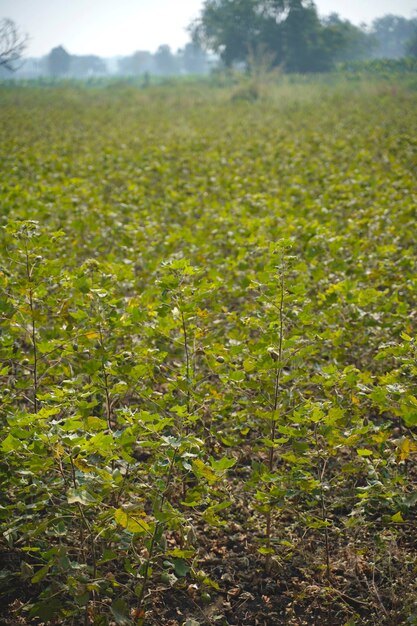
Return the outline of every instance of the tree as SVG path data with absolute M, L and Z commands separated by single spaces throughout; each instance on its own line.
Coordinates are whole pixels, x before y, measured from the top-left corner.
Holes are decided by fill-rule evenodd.
M 406 45 L 406 50 L 407 54 L 413 57 L 417 58 L 417 26 L 412 36 L 409 40 Z
M 21 34 L 18 29 L 15 23 L 10 19 L 5 18 L 0 21 L 0 65 L 10 71 L 15 71 L 17 70 L 23 53 L 27 45 L 28 39 L 27 35 Z
M 200 17 L 190 27 L 193 40 L 196 44 L 220 54 L 222 61 L 229 67 L 232 63 L 246 60 L 250 50 L 256 47 L 259 43 L 261 28 L 263 24 L 262 13 L 265 13 L 266 3 L 253 0 L 206 0 Z
M 172 53 L 170 46 L 166 45 L 161 45 L 155 53 L 154 58 L 156 69 L 159 74 L 168 76 L 176 74 L 178 70 L 178 66 L 176 57 Z
M 304 3 L 300 0 L 293 0 L 290 5 L 287 17 L 283 24 L 285 59 L 285 66 L 288 71 L 295 72 L 323 71 L 329 69 L 331 64 L 331 55 L 327 45 L 325 45 L 324 28 L 320 22 L 315 5 L 312 2 Z
M 57 77 L 67 75 L 70 68 L 71 60 L 71 55 L 61 46 L 52 49 L 47 58 L 48 69 L 51 76 Z
M 152 54 L 148 51 L 142 51 L 140 50 L 135 52 L 130 56 L 121 58 L 118 62 L 118 67 L 119 73 L 126 75 L 139 75 L 144 74 L 147 72 L 152 72 L 154 68 L 154 64 Z
M 208 59 L 204 50 L 199 46 L 191 42 L 186 44 L 186 46 L 179 53 L 181 57 L 184 70 L 189 74 L 205 74 L 208 70 Z
M 96 75 L 105 75 L 107 72 L 107 67 L 105 61 L 100 57 L 93 55 L 76 56 L 71 56 L 70 71 L 71 75 L 79 77 L 87 77 Z
M 334 51 L 336 61 L 341 61 L 362 60 L 370 57 L 377 44 L 375 36 L 366 30 L 351 23 L 349 20 L 343 19 L 336 13 L 332 13 L 323 20 L 326 30 L 325 37 L 327 42 Z
M 405 55 L 408 42 L 412 38 L 417 27 L 417 19 L 408 19 L 401 16 L 389 15 L 374 20 L 372 27 L 372 32 L 377 40 L 378 46 L 376 52 L 376 57 L 395 58 L 400 58 Z
M 206 0 L 199 19 L 192 24 L 190 28 L 194 41 L 207 49 L 217 52 L 226 65 L 241 62 L 247 63 L 252 50 L 262 49 L 273 61 L 273 65 L 282 65 L 290 72 L 308 72 L 329 70 L 337 59 L 338 53 L 346 44 L 346 34 L 340 26 L 320 20 L 315 3 L 311 0 Z

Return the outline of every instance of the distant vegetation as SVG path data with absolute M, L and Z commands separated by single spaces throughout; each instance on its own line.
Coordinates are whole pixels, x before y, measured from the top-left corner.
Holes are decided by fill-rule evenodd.
M 148 51 L 138 50 L 129 56 L 110 59 L 103 59 L 96 55 L 72 55 L 62 46 L 55 47 L 46 57 L 38 59 L 26 59 L 16 71 L 11 73 L 0 67 L 0 79 L 49 77 L 56 78 L 84 78 L 114 76 L 160 76 L 203 75 L 208 73 L 217 63 L 215 59 L 194 43 L 190 42 L 184 48 L 174 53 L 168 45 L 161 45 L 153 55 Z
M 225 65 L 229 66 L 239 62 L 246 64 L 251 55 L 261 53 L 269 57 L 271 66 L 279 66 L 289 72 L 318 72 L 331 70 L 338 61 L 357 60 L 372 58 L 399 58 L 414 51 L 413 42 L 417 32 L 417 19 L 408 20 L 402 17 L 391 15 L 376 19 L 370 27 L 356 26 L 334 13 L 324 18 L 319 17 L 315 4 L 309 0 L 205 0 L 200 16 L 192 26 L 191 30 L 194 40 L 207 49 L 217 52 Z
M 45 57 L 38 59 L 26 59 L 21 67 L 0 65 L 0 78 L 35 78 L 39 77 L 84 78 L 108 76 L 144 77 L 147 85 L 151 76 L 203 75 L 218 67 L 236 67 L 248 69 L 255 58 L 271 68 L 279 67 L 281 71 L 303 73 L 332 71 L 341 64 L 376 59 L 399 59 L 407 56 L 417 58 L 417 18 L 407 19 L 401 16 L 388 15 L 375 19 L 371 25 L 357 26 L 335 13 L 321 18 L 313 1 L 307 0 L 205 0 L 199 17 L 189 28 L 191 41 L 175 52 L 167 45 L 161 45 L 155 53 L 139 49 L 128 56 L 109 59 L 103 59 L 95 55 L 73 55 L 62 46 L 55 48 Z M 17 70 L 12 75 L 7 69 Z

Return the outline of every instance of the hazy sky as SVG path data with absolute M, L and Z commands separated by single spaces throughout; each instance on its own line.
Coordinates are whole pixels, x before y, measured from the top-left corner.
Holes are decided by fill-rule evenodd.
M 7 17 L 13 19 L 21 29 L 30 35 L 30 44 L 27 51 L 29 55 L 38 56 L 48 53 L 53 46 L 62 45 L 72 54 L 85 54 L 94 53 L 102 56 L 125 55 L 139 49 L 156 50 L 159 44 L 168 43 L 174 50 L 184 45 L 189 38 L 185 27 L 197 16 L 202 5 L 202 0 L 0 0 L 0 18 Z M 322 16 L 334 11 L 356 23 L 369 22 L 374 18 L 390 13 L 408 17 L 417 16 L 417 0 L 317 0 L 316 4 Z

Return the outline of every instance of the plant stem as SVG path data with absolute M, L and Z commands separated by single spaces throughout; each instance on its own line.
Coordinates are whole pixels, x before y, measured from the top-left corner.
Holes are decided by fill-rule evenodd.
M 321 492 L 320 496 L 321 504 L 322 520 L 325 525 L 324 528 L 325 541 L 326 561 L 326 576 L 330 584 L 331 580 L 330 557 L 330 549 L 329 534 L 327 524 L 327 515 L 323 490 L 323 486 L 321 486 Z M 324 478 L 324 477 L 327 464 L 327 460 L 323 460 L 323 466 L 320 478 L 321 484 Z
M 111 431 L 113 430 L 112 426 L 111 417 L 111 401 L 110 397 L 108 379 L 108 375 L 106 367 L 104 362 L 104 358 L 102 358 L 102 372 L 104 383 L 105 397 L 106 415 L 106 419 L 109 430 Z
M 107 424 L 110 431 L 113 431 L 111 419 L 112 416 L 110 391 L 109 390 L 109 385 L 108 374 L 104 357 L 104 341 L 102 329 L 101 324 L 99 326 L 100 342 L 100 346 L 102 351 L 101 362 L 101 369 L 103 378 L 104 386 L 105 397 L 106 417 Z
M 283 271 L 281 269 L 280 280 L 279 303 L 279 327 L 278 354 L 275 377 L 273 409 L 273 415 L 270 434 L 271 446 L 269 452 L 268 469 L 271 474 L 274 468 L 275 456 L 276 420 L 276 412 L 278 408 L 280 384 L 282 373 L 283 339 L 284 335 L 283 320 L 284 322 L 284 310 L 285 288 Z M 271 508 L 266 512 L 266 546 L 270 551 L 271 547 L 272 521 Z M 268 573 L 271 567 L 271 556 L 269 552 L 266 556 L 265 568 Z
M 187 329 L 185 318 L 182 308 L 180 310 L 182 326 L 183 333 L 184 339 L 184 345 L 186 364 L 187 393 L 187 412 L 189 416 L 191 413 L 191 401 L 190 378 L 190 356 Z
M 29 303 L 31 318 L 31 338 L 34 362 L 33 373 L 33 390 L 34 412 L 37 413 L 39 408 L 38 397 L 38 357 L 36 333 L 35 309 L 34 302 L 32 270 L 30 267 L 28 248 L 26 243 L 25 249 L 27 278 L 29 283 Z
M 84 561 L 86 560 L 85 551 L 85 547 L 84 542 L 85 544 L 84 531 L 84 516 L 81 505 L 77 501 L 77 508 L 80 516 L 79 533 L 79 537 L 81 549 L 81 553 Z M 71 468 L 71 476 L 74 490 L 77 490 L 78 485 L 76 478 L 75 468 L 72 455 L 70 454 L 69 456 Z
M 157 538 L 161 529 L 164 525 L 164 521 L 157 521 L 152 536 L 148 551 L 148 556 L 145 565 L 145 571 L 144 571 L 142 587 L 138 599 L 138 607 L 142 608 L 143 601 L 147 587 L 147 585 L 149 578 L 149 571 L 151 562 L 153 558 L 154 551 Z M 172 480 L 173 470 L 177 455 L 177 451 L 175 449 L 170 465 L 165 484 L 164 490 L 161 494 L 157 507 L 158 513 L 162 511 L 170 485 Z
M 284 282 L 284 277 L 281 273 L 280 282 L 279 320 L 280 327 L 278 349 L 278 357 L 276 369 L 274 394 L 273 411 L 274 414 L 271 429 L 271 435 L 270 437 L 273 444 L 275 442 L 276 434 L 276 412 L 278 407 L 279 397 L 280 383 L 282 372 L 283 339 L 284 300 L 285 295 Z M 275 458 L 275 451 L 274 446 L 271 446 L 269 454 L 269 470 L 272 472 Z

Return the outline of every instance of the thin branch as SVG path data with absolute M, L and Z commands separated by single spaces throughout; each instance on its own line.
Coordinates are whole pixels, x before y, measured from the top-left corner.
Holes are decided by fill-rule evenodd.
M 20 61 L 28 42 L 28 36 L 20 33 L 15 23 L 11 20 L 6 18 L 0 21 L 0 65 L 12 72 L 18 70 L 21 65 L 15 65 Z

